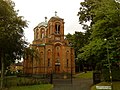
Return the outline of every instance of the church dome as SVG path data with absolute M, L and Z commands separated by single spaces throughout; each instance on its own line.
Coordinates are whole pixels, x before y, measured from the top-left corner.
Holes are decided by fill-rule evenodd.
M 47 27 L 48 23 L 47 21 L 47 17 L 45 17 L 45 21 L 38 24 L 37 27 L 39 27 L 43 26 Z
M 57 20 L 55 19 L 60 20 L 62 20 L 60 19 L 64 20 L 58 16 L 56 10 L 55 12 L 55 16 L 51 17 L 50 20 Z
M 37 25 L 38 27 L 45 26 L 45 27 L 49 24 L 46 22 L 42 22 Z

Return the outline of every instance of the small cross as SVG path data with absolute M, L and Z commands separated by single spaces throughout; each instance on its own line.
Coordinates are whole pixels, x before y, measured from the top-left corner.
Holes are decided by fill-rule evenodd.
M 55 11 L 55 16 L 57 16 L 57 11 Z
M 45 17 L 45 22 L 47 22 L 47 17 Z

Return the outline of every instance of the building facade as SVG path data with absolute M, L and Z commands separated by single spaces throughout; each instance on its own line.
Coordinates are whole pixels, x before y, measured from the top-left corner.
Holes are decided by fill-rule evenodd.
M 24 61 L 23 68 L 24 66 L 24 73 L 27 74 L 39 74 L 56 73 L 70 73 L 74 74 L 75 72 L 75 64 L 74 53 L 74 49 L 70 46 L 69 42 L 65 39 L 64 30 L 64 19 L 63 19 L 59 17 L 55 14 L 55 16 L 51 17 L 49 21 L 47 23 L 47 17 L 45 17 L 45 22 L 42 22 L 37 25 L 34 29 L 34 38 L 33 43 L 29 46 L 32 48 L 37 52 L 37 57 L 33 57 L 31 61 L 31 58 L 29 57 L 25 58 Z

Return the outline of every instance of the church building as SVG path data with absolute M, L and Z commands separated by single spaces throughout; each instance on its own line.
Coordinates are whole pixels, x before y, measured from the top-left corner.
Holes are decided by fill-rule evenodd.
M 24 74 L 40 74 L 57 73 L 70 73 L 75 74 L 75 63 L 74 50 L 71 46 L 67 39 L 65 38 L 64 31 L 64 19 L 61 18 L 57 16 L 57 13 L 55 13 L 55 16 L 51 17 L 49 21 L 47 21 L 47 17 L 45 17 L 45 21 L 38 24 L 34 29 L 34 39 L 31 45 L 30 44 L 30 48 L 33 48 L 37 53 L 36 57 L 30 58 L 30 56 L 24 59 L 23 67 L 24 71 L 23 69 Z

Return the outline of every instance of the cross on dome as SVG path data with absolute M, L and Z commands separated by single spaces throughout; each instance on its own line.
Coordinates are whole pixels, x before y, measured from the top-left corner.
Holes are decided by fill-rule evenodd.
M 55 11 L 55 16 L 57 16 L 57 11 Z
M 45 17 L 45 22 L 47 22 L 47 17 Z

